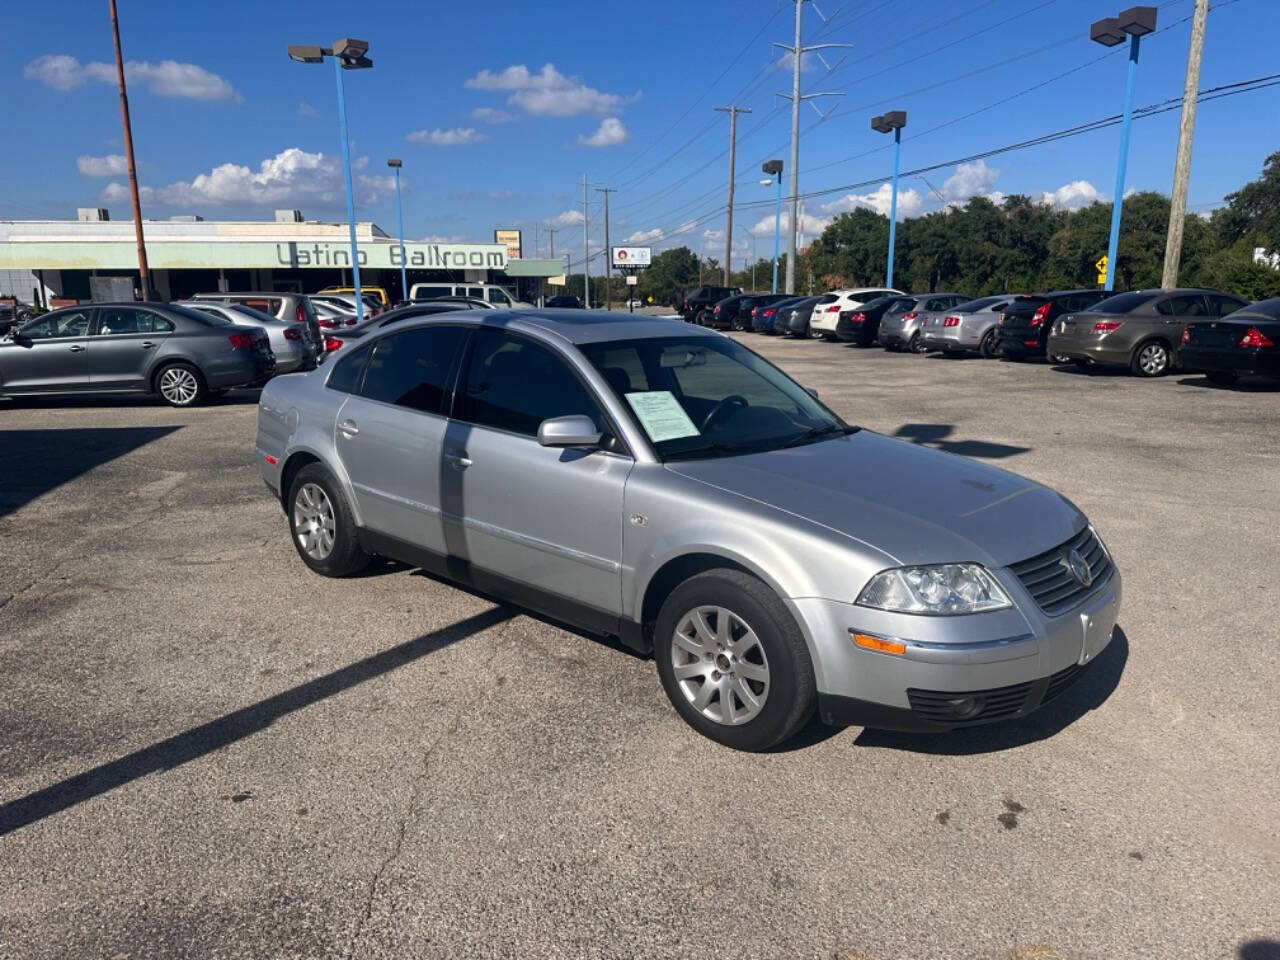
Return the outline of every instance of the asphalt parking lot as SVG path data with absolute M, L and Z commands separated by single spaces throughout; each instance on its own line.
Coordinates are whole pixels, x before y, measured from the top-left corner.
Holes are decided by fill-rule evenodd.
M 1280 589 L 1280 388 L 1219 389 L 1182 375 L 1157 381 L 744 336 L 853 423 L 1021 472 L 1060 489 L 1092 517 L 1126 576 L 1117 638 L 1082 682 L 1026 722 L 933 737 L 812 726 L 789 749 L 762 756 L 736 753 L 699 738 L 665 702 L 652 662 L 397 566 L 345 581 L 320 580 L 303 567 L 251 458 L 257 395 L 237 392 L 210 407 L 177 411 L 145 400 L 0 404 L 0 957 L 504 957 L 1175 958 L 1280 958 Z

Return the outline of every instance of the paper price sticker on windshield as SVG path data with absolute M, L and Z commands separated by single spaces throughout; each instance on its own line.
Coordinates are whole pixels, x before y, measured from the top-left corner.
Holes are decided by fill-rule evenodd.
M 626 398 L 652 442 L 657 442 L 700 435 L 698 430 L 670 391 L 647 391 L 626 394 Z

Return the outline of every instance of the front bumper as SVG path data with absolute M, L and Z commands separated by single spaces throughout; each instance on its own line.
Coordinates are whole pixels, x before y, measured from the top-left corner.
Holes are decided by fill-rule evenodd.
M 1017 606 L 1013 609 L 960 617 L 922 617 L 871 610 L 848 603 L 812 598 L 794 599 L 788 602 L 811 645 L 823 720 L 898 730 L 943 731 L 1025 716 L 1065 689 L 1102 652 L 1111 640 L 1122 598 L 1121 574 L 1117 570 L 1072 609 L 1055 616 L 1045 615 L 1008 570 L 994 573 Z M 864 649 L 853 644 L 852 631 L 906 640 L 906 654 L 897 656 Z

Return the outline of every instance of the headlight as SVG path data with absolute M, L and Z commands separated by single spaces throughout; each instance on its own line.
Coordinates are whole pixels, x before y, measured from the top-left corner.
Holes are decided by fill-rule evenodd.
M 1012 603 L 996 581 L 981 565 L 973 563 L 957 563 L 897 568 L 881 572 L 871 579 L 855 601 L 858 605 L 895 612 L 934 615 L 955 615 L 990 611 L 1011 607 Z

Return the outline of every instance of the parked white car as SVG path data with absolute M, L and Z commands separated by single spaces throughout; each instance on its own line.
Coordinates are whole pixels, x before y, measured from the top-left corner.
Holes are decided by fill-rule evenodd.
M 841 312 L 854 309 L 876 298 L 891 295 L 902 295 L 904 291 L 882 288 L 848 288 L 831 291 L 820 297 L 811 314 L 809 327 L 811 336 L 820 336 L 827 340 L 837 340 L 836 329 Z

